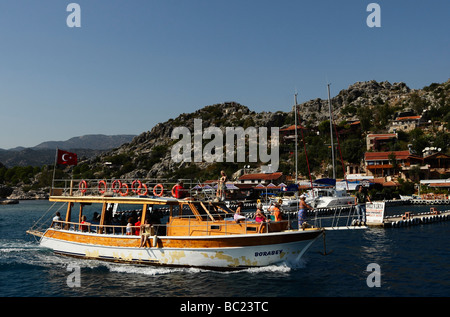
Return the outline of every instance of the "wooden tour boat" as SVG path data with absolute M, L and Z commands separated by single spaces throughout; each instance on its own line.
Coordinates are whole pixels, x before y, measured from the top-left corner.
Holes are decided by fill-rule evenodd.
M 297 263 L 302 256 L 314 241 L 323 234 L 324 229 L 313 227 L 302 229 L 290 229 L 289 220 L 263 222 L 259 223 L 248 219 L 238 223 L 233 218 L 234 211 L 230 210 L 223 202 L 195 200 L 189 198 L 181 199 L 170 197 L 142 196 L 137 193 L 133 196 L 116 194 L 103 191 L 97 195 L 87 195 L 85 190 L 73 192 L 71 187 L 69 193 L 50 196 L 50 201 L 57 203 L 66 203 L 66 213 L 58 220 L 53 220 L 49 227 L 41 229 L 31 228 L 27 233 L 40 237 L 40 245 L 52 249 L 56 254 L 91 259 L 140 264 L 196 267 L 218 269 L 235 269 L 264 266 L 283 263 Z M 135 208 L 134 213 L 142 219 L 148 219 L 151 227 L 146 229 L 141 226 L 133 226 L 133 234 L 127 234 L 127 225 L 113 222 L 111 217 L 119 205 L 123 208 Z M 97 206 L 100 215 L 98 224 L 82 222 L 86 205 L 91 210 Z M 167 215 L 163 217 L 155 217 L 165 210 Z M 78 212 L 77 220 L 73 222 L 73 215 Z M 147 236 L 144 244 L 142 237 Z

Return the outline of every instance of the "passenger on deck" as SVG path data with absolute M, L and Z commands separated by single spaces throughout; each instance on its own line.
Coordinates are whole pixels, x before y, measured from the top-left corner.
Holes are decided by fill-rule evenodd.
M 183 182 L 181 181 L 179 181 L 174 187 L 173 191 L 174 197 L 175 198 L 181 199 L 185 197 L 185 190 L 183 186 Z
M 136 223 L 133 225 L 135 226 L 134 231 L 134 235 L 140 235 L 141 217 L 140 219 L 140 217 L 136 218 L 138 219 Z
M 62 220 L 60 216 L 60 212 L 56 212 L 56 213 L 52 220 L 53 220 L 53 222 L 54 228 L 59 229 L 61 228 L 61 224 L 58 222 Z
M 83 232 L 88 232 L 88 230 L 90 223 L 86 221 L 87 219 L 88 218 L 84 215 L 83 215 L 81 220 L 83 221 L 81 221 L 80 230 Z
M 241 215 L 241 212 L 243 204 L 241 201 L 238 205 L 238 207 L 235 212 L 234 217 L 234 221 L 235 219 L 236 223 L 239 223 L 245 220 L 246 218 L 245 216 Z
M 255 216 L 255 221 L 259 223 L 267 221 L 266 220 L 266 218 L 263 212 L 262 211 L 262 204 L 258 204 Z
M 148 239 L 148 238 L 151 234 L 152 228 L 147 219 L 146 219 L 144 223 L 141 227 L 141 240 L 139 248 L 140 247 L 144 247 Z
M 262 204 L 258 204 L 255 216 L 255 222 L 261 223 L 258 229 L 259 234 L 260 233 L 264 223 L 266 223 L 267 220 L 263 212 L 262 211 Z
M 277 202 L 272 210 L 272 214 L 274 217 L 276 222 L 281 221 L 282 221 L 282 214 L 279 208 L 280 206 L 279 202 L 278 204 Z
M 312 207 L 308 205 L 305 201 L 306 196 L 301 194 L 300 199 L 298 215 L 298 229 L 302 228 L 304 223 L 305 224 L 306 224 L 305 219 L 305 215 L 306 209 L 313 209 Z
M 132 235 L 133 231 L 133 219 L 131 216 L 128 220 L 128 222 L 126 228 L 126 235 Z
M 227 178 L 226 172 L 222 170 L 220 173 L 221 175 L 218 181 L 216 196 L 219 201 L 224 201 L 226 197 L 225 194 Z
M 91 223 L 94 224 L 99 224 L 100 222 L 100 216 L 98 212 L 94 212 L 93 217 Z

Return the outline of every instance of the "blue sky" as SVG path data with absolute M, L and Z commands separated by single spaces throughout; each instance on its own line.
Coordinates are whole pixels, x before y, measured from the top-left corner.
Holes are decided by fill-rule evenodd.
M 450 78 L 450 2 L 445 0 L 415 1 L 400 0 L 378 1 L 350 0 L 335 1 L 263 0 L 91 0 L 87 1 L 41 0 L 1 0 L 0 5 L 0 148 L 27 147 L 51 140 L 63 140 L 86 134 L 138 134 L 150 130 L 156 124 L 209 105 L 234 100 L 256 111 L 289 111 L 294 101 L 293 95 L 297 90 L 299 103 L 316 98 L 327 98 L 326 84 L 330 81 L 332 97 L 355 82 L 368 80 L 404 82 L 411 88 L 422 88 L 434 82 L 443 82 Z M 367 4 L 377 2 L 381 9 L 381 28 L 369 28 L 366 23 Z M 66 7 L 73 1 L 81 6 L 81 28 L 68 28 Z

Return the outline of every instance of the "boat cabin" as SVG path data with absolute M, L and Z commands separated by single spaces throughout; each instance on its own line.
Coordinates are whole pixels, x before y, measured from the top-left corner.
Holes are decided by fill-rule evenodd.
M 118 221 L 120 215 L 122 219 L 134 218 L 130 229 L 135 235 L 139 235 L 140 227 L 144 222 L 138 223 L 138 218 L 147 219 L 152 226 L 155 234 L 161 236 L 204 236 L 276 232 L 288 229 L 288 221 L 259 223 L 249 219 L 238 223 L 233 219 L 234 211 L 228 208 L 224 203 L 218 202 L 189 200 L 170 198 L 112 197 L 95 197 L 83 196 L 79 197 L 67 196 L 51 196 L 50 201 L 67 203 L 66 213 L 63 219 L 52 223 L 52 228 L 103 234 L 127 235 L 127 223 Z M 90 222 L 84 220 L 86 206 L 94 206 L 98 204 L 98 222 Z M 130 209 L 126 206 L 131 206 L 139 209 Z M 123 208 L 123 211 L 117 211 Z

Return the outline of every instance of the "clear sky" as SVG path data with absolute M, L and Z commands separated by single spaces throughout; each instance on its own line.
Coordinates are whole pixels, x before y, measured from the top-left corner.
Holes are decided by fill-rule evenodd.
M 422 88 L 434 82 L 443 82 L 450 78 L 450 0 L 415 1 L 411 0 L 383 0 L 375 1 L 353 0 L 323 0 L 311 1 L 289 0 L 72 0 L 0 0 L 0 148 L 8 149 L 18 146 L 34 146 L 45 141 L 59 141 L 86 134 L 138 134 L 150 130 L 156 124 L 209 105 L 229 101 L 236 101 L 257 112 L 264 111 L 290 110 L 294 102 L 293 94 L 297 91 L 299 104 L 314 98 L 327 98 L 326 84 L 330 82 L 332 97 L 355 82 L 371 80 L 407 83 L 410 88 Z M 69 14 L 65 9 L 72 1 L 81 7 L 81 28 L 69 28 L 65 22 Z M 367 27 L 366 20 L 369 14 L 365 9 L 371 1 L 380 5 L 381 27 Z

